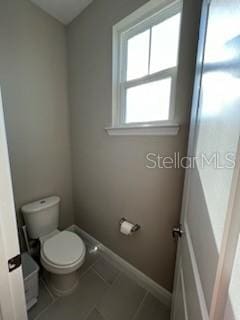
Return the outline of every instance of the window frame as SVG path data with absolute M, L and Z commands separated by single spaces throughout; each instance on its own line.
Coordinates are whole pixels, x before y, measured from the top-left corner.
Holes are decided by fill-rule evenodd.
M 140 130 L 138 134 L 144 134 L 144 130 L 141 130 L 141 128 L 151 127 L 155 129 L 153 133 L 157 131 L 157 135 L 165 134 L 170 135 L 178 134 L 179 125 L 174 121 L 175 107 L 175 100 L 177 73 L 179 56 L 179 47 L 178 45 L 177 60 L 177 66 L 166 69 L 132 80 L 127 80 L 127 58 L 128 40 L 138 34 L 158 24 L 176 14 L 180 12 L 181 16 L 180 20 L 179 37 L 179 44 L 180 42 L 182 15 L 182 0 L 151 0 L 145 5 L 118 23 L 113 28 L 113 52 L 112 87 L 112 127 L 106 128 L 109 134 L 114 134 L 114 128 L 122 134 L 127 135 L 127 132 L 118 129 L 135 129 L 135 130 L 128 130 L 130 135 L 132 131 L 136 135 L 136 128 Z M 127 88 L 134 87 L 138 85 L 145 84 L 155 81 L 166 79 L 167 78 L 171 78 L 171 93 L 170 100 L 169 119 L 165 120 L 148 122 L 136 122 L 126 123 L 125 119 L 126 111 L 126 96 Z M 159 130 L 159 128 L 167 128 L 167 130 Z M 151 38 L 149 52 L 151 50 Z M 150 57 L 149 59 L 149 69 L 150 67 Z M 171 126 L 173 130 L 171 131 Z

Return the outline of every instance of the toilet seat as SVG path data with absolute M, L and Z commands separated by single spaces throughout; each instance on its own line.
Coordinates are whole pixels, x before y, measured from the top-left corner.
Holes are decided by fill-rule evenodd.
M 74 233 L 69 231 L 63 231 L 54 235 L 50 238 L 45 241 L 42 245 L 41 252 L 41 258 L 43 266 L 49 271 L 59 274 L 66 274 L 73 271 L 78 269 L 83 263 L 85 258 L 86 249 L 84 244 L 81 238 Z

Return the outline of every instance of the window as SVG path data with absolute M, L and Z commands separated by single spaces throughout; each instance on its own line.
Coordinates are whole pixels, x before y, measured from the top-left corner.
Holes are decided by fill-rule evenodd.
M 108 129 L 109 134 L 154 134 L 177 134 L 179 126 L 174 122 L 175 92 L 178 57 L 181 11 L 181 1 L 170 1 L 166 7 L 166 1 L 160 0 L 148 1 L 150 2 L 114 26 L 113 33 L 113 120 L 112 127 Z

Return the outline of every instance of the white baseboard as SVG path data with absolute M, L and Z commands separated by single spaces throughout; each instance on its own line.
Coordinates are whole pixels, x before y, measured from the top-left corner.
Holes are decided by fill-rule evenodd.
M 170 308 L 171 306 L 171 298 L 172 296 L 170 292 L 162 287 L 150 278 L 129 263 L 125 260 L 116 254 L 93 237 L 76 225 L 73 225 L 67 229 L 76 233 L 81 237 L 85 239 L 94 246 L 98 246 L 98 247 L 102 254 L 104 256 L 115 264 L 123 271 L 128 274 L 128 276 L 136 281 L 137 283 L 148 291 L 165 305 Z

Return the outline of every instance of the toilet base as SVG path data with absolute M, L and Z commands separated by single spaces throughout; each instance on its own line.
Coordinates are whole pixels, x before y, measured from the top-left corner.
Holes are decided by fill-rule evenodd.
M 54 295 L 59 296 L 65 296 L 70 294 L 77 288 L 79 281 L 79 276 L 77 271 L 75 271 L 69 274 L 55 274 L 48 272 L 45 269 L 45 276 L 47 283 L 54 294 Z

